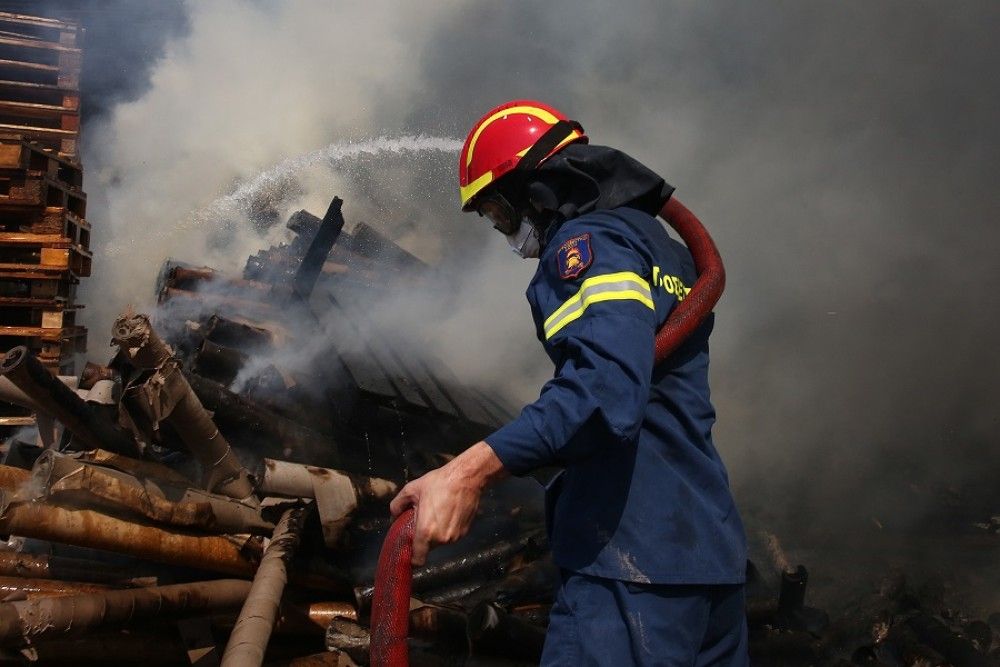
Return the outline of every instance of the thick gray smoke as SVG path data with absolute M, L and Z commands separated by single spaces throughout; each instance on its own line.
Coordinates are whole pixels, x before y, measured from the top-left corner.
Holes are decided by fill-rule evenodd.
M 334 3 L 306 0 L 273 3 L 223 0 L 186 4 L 188 31 L 168 41 L 143 93 L 88 129 L 86 159 L 96 239 L 112 256 L 98 254 L 88 310 L 95 342 L 125 301 L 148 302 L 155 267 L 168 252 L 190 260 L 243 259 L 251 248 L 267 244 L 243 216 L 190 226 L 197 214 L 277 162 L 340 142 L 415 135 L 461 138 L 475 119 L 495 104 L 517 96 L 544 99 L 584 123 L 594 143 L 618 146 L 663 174 L 711 228 L 727 262 L 730 284 L 719 309 L 714 351 L 714 395 L 720 415 L 716 436 L 743 505 L 785 525 L 849 529 L 861 519 L 903 526 L 925 515 L 931 496 L 913 491 L 946 482 L 960 487 L 1000 464 L 996 443 L 999 360 L 992 341 L 998 328 L 997 278 L 1000 91 L 992 80 L 1000 64 L 997 2 L 830 1 L 818 2 L 508 2 Z M 332 193 L 345 196 L 348 221 L 367 219 L 419 255 L 451 272 L 452 295 L 404 295 L 393 309 L 468 378 L 500 384 L 521 402 L 531 400 L 547 373 L 520 294 L 532 268 L 507 255 L 503 240 L 455 211 L 454 155 L 432 151 L 325 164 L 277 184 L 270 204 L 282 213 L 304 205 L 320 215 Z M 441 325 L 431 332 L 415 322 L 431 311 Z

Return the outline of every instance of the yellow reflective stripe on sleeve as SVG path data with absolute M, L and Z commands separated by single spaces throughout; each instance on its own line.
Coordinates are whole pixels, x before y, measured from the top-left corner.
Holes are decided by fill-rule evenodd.
M 549 339 L 564 327 L 582 316 L 590 304 L 614 300 L 636 300 L 654 311 L 655 308 L 649 284 L 637 274 L 633 272 L 620 272 L 590 277 L 582 283 L 579 290 L 556 309 L 545 321 L 543 325 L 545 340 Z

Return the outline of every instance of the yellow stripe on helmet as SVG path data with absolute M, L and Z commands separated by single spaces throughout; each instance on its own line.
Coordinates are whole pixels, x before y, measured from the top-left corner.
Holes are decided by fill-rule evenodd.
M 558 118 L 546 110 L 537 107 L 529 106 L 516 106 L 501 110 L 490 116 L 478 126 L 470 139 L 466 157 L 466 168 L 471 164 L 474 149 L 480 135 L 485 128 L 497 120 L 507 115 L 520 113 L 536 117 L 552 126 L 558 122 Z
M 493 181 L 493 175 L 492 171 L 488 171 L 472 182 L 465 186 L 460 186 L 460 195 L 462 207 L 467 206 L 474 196 L 491 182 Z

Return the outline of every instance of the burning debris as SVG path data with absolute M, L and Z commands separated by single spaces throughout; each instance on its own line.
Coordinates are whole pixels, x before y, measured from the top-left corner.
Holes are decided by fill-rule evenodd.
M 13 348 L 0 365 L 6 397 L 65 429 L 37 442 L 12 442 L 0 474 L 0 533 L 18 536 L 7 545 L 7 602 L 0 604 L 0 638 L 9 658 L 57 664 L 66 642 L 101 641 L 116 648 L 98 658 L 103 664 L 141 660 L 145 649 L 127 640 L 144 632 L 179 638 L 173 658 L 179 664 L 194 628 L 199 628 L 206 660 L 232 664 L 289 664 L 289 658 L 325 651 L 317 664 L 365 663 L 374 560 L 388 521 L 386 507 L 401 483 L 433 467 L 498 426 L 510 413 L 481 393 L 462 386 L 443 364 L 400 355 L 389 337 L 371 325 L 365 308 L 382 294 L 381 284 L 421 280 L 430 269 L 367 225 L 346 232 L 339 198 L 322 219 L 300 211 L 287 223 L 293 239 L 250 258 L 240 278 L 168 260 L 157 284 L 160 305 L 152 317 L 127 311 L 111 326 L 116 355 L 108 367 L 89 366 L 84 378 L 53 376 L 27 347 Z M 524 637 L 518 656 L 536 660 L 556 578 L 547 558 L 537 492 L 512 492 L 513 480 L 487 497 L 479 529 L 461 545 L 437 552 L 432 563 L 414 573 L 414 593 L 423 599 L 411 614 L 415 654 L 458 662 L 477 654 L 510 658 L 509 637 Z

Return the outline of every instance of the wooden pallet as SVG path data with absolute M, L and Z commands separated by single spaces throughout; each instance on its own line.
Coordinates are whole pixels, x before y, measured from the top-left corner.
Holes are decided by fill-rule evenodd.
M 41 209 L 30 209 L 14 207 L 0 208 L 0 240 L 16 241 L 26 235 L 39 235 L 71 239 L 73 244 L 89 250 L 91 229 L 87 221 L 64 208 L 57 207 Z
M 76 311 L 83 309 L 82 305 L 75 304 L 71 305 L 63 301 L 52 299 L 51 300 L 9 297 L 0 297 L 0 326 L 16 326 L 39 327 L 43 329 L 63 329 L 76 326 Z
M 11 61 L 52 66 L 75 65 L 79 69 L 81 62 L 81 49 L 75 46 L 63 44 L 55 41 L 9 32 L 0 32 L 0 57 Z
M 16 103 L 39 104 L 71 111 L 80 111 L 80 95 L 79 91 L 69 88 L 52 85 L 18 81 L 9 81 L 0 79 L 0 99 Z
M 37 175 L 33 172 L 24 170 L 0 170 L 0 210 L 15 208 L 63 208 L 75 215 L 82 218 L 86 216 L 86 194 L 81 190 L 70 187 L 58 180 L 47 175 Z
M 0 98 L 0 126 L 5 129 L 18 128 L 24 128 L 24 134 L 49 133 L 59 131 L 54 136 L 62 140 L 68 137 L 76 140 L 79 135 L 79 111 L 58 105 L 46 104 L 33 102 L 13 101 Z
M 75 353 L 86 352 L 87 332 L 86 327 L 75 325 L 74 326 L 54 329 L 40 327 L 10 326 L 0 326 L 0 349 L 8 350 L 24 344 L 37 355 L 42 362 L 49 366 L 58 365 Z
M 49 177 L 57 180 L 72 189 L 82 188 L 83 182 L 82 166 L 78 163 L 61 157 L 55 152 L 47 149 L 40 145 L 16 138 L 0 140 L 0 173 L 21 173 Z
M 58 152 L 62 156 L 73 159 L 77 158 L 79 154 L 78 130 L 70 130 L 29 125 L 22 125 L 7 123 L 0 123 L 0 136 L 8 136 L 12 135 L 21 136 L 37 142 L 45 147 Z
M 56 301 L 66 303 L 74 303 L 79 279 L 70 275 L 37 275 L 33 272 L 24 273 L 16 271 L 0 272 L 0 297 L 29 299 L 44 302 Z
M 0 241 L 0 271 L 7 272 L 39 273 L 47 275 L 68 273 L 78 278 L 90 276 L 92 265 L 92 253 L 81 246 L 69 244 L 69 239 L 61 239 L 55 242 L 40 241 L 30 237 L 25 241 Z
M 0 34 L 0 79 L 57 86 L 78 91 L 82 59 L 80 49 L 45 40 L 27 39 L 22 36 Z
M 25 15 L 8 12 L 0 12 L 0 32 L 7 34 L 13 34 L 24 38 L 40 40 L 46 42 L 54 42 L 67 47 L 81 47 L 84 32 L 78 23 L 51 18 Z

